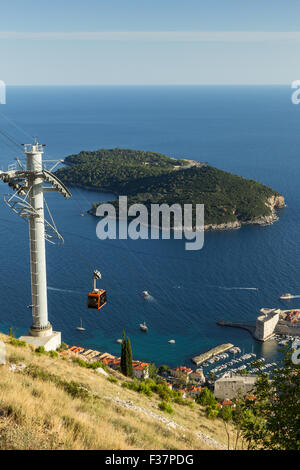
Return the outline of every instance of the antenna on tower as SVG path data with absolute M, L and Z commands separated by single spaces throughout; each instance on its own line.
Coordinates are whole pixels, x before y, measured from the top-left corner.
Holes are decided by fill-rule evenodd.
M 28 336 L 23 336 L 22 339 L 35 346 L 44 346 L 46 350 L 56 349 L 61 343 L 61 333 L 53 331 L 48 319 L 47 292 L 46 263 L 45 241 L 52 243 L 63 242 L 63 238 L 57 229 L 44 197 L 45 192 L 57 192 L 68 198 L 72 195 L 61 181 L 51 172 L 43 168 L 42 158 L 44 145 L 39 144 L 36 136 L 33 144 L 24 144 L 24 149 L 26 156 L 26 168 L 16 159 L 21 169 L 10 168 L 5 172 L 0 170 L 0 179 L 11 187 L 14 191 L 12 195 L 4 196 L 4 201 L 15 213 L 28 222 L 29 226 L 31 273 L 32 305 L 33 322 Z M 50 221 L 45 219 L 44 208 L 44 202 L 49 213 Z

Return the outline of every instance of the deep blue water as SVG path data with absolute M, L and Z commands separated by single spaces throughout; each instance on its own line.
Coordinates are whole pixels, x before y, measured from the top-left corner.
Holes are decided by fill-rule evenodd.
M 81 217 L 79 213 L 90 208 L 92 202 L 110 199 L 109 195 L 71 188 L 74 197 L 68 201 L 57 195 L 48 195 L 47 200 L 58 227 L 65 239 L 64 247 L 47 246 L 49 298 L 49 317 L 56 330 L 62 331 L 64 341 L 118 354 L 120 346 L 115 342 L 124 328 L 131 339 L 134 357 L 173 366 L 188 362 L 192 356 L 218 344 L 229 341 L 248 351 L 252 349 L 267 358 L 276 357 L 276 345 L 273 341 L 260 346 L 246 331 L 216 326 L 216 321 L 223 318 L 234 321 L 254 321 L 261 307 L 300 307 L 300 299 L 284 302 L 277 297 L 285 291 L 300 295 L 299 272 L 299 248 L 300 226 L 298 211 L 300 204 L 299 178 L 300 162 L 300 107 L 291 104 L 290 87 L 18 87 L 8 88 L 7 105 L 0 105 L 0 111 L 28 133 L 46 144 L 45 159 L 56 159 L 87 149 L 122 147 L 157 151 L 171 156 L 195 159 L 269 185 L 285 196 L 287 207 L 280 211 L 279 221 L 268 227 L 246 227 L 233 231 L 206 233 L 204 247 L 201 251 L 185 252 L 183 240 L 101 241 L 96 238 L 97 219 L 91 216 Z M 27 224 L 15 215 L 0 201 L 1 268 L 0 273 L 0 327 L 4 332 L 12 325 L 18 335 L 25 332 L 31 323 L 31 311 L 25 307 L 31 303 L 28 234 Z M 91 286 L 91 273 L 94 268 L 100 269 L 103 276 L 102 286 L 108 290 L 109 304 L 98 312 L 86 309 L 86 296 Z M 22 156 L 14 147 L 6 146 L 0 137 L 0 167 L 6 169 L 16 156 Z M 11 134 L 20 144 L 31 140 L 0 114 L 0 128 Z M 139 331 L 139 323 L 145 320 L 150 329 L 147 335 Z M 82 333 L 75 330 L 81 316 L 87 331 Z M 141 290 L 148 290 L 154 297 L 146 302 L 141 295 Z M 1 183 L 0 192 L 5 193 L 8 188 Z M 176 340 L 175 346 L 167 343 L 172 337 Z M 229 289 L 242 287 L 258 290 Z

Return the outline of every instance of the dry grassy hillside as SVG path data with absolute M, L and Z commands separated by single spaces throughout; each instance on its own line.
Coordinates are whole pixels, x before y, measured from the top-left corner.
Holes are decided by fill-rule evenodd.
M 115 371 L 109 370 L 110 377 L 117 377 L 117 383 L 113 383 L 106 377 L 93 370 L 84 368 L 63 357 L 52 358 L 47 355 L 38 355 L 30 347 L 11 346 L 8 336 L 0 334 L 0 338 L 6 343 L 7 365 L 0 365 L 0 449 L 101 449 L 112 450 L 151 449 L 176 450 L 219 449 L 226 448 L 227 439 L 223 424 L 220 420 L 212 421 L 207 419 L 201 407 L 195 404 L 193 409 L 188 407 L 174 404 L 174 413 L 170 415 L 159 410 L 158 406 L 160 399 L 156 396 L 148 397 L 120 386 L 125 377 Z M 12 370 L 11 364 L 26 364 L 24 370 Z

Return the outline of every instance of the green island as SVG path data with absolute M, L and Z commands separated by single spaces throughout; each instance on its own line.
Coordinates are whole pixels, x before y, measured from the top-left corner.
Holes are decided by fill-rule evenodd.
M 94 151 L 82 151 L 75 155 L 68 156 L 64 161 L 66 166 L 57 170 L 56 175 L 67 185 L 80 187 L 105 192 L 111 192 L 117 195 L 126 195 L 128 199 L 128 206 L 135 203 L 145 204 L 150 210 L 150 204 L 194 204 L 205 204 L 205 229 L 218 229 L 237 228 L 244 224 L 259 224 L 263 225 L 272 223 L 277 217 L 275 210 L 285 205 L 283 196 L 271 188 L 253 180 L 244 178 L 216 168 L 204 163 L 186 159 L 175 159 L 159 153 L 137 150 L 114 148 L 116 149 L 101 149 Z M 102 202 L 95 202 L 90 212 L 95 214 L 97 206 Z M 116 207 L 118 201 L 111 201 Z

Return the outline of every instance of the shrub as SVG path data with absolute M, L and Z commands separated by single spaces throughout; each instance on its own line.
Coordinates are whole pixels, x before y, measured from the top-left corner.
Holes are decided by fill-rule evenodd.
M 215 398 L 212 392 L 206 387 L 204 387 L 200 394 L 197 396 L 196 401 L 198 403 L 203 406 L 213 406 L 217 403 Z
M 169 374 L 170 372 L 170 367 L 166 365 L 161 365 L 163 366 L 160 366 L 158 371 L 160 375 L 161 374 Z
M 165 402 L 160 402 L 158 406 L 160 410 L 166 412 L 170 414 L 172 414 L 174 411 L 170 404 Z
M 190 406 L 188 407 L 193 408 L 194 405 L 192 401 L 190 400 L 186 400 L 181 397 L 178 397 L 174 399 L 174 402 L 177 404 L 185 406 Z
M 170 401 L 172 397 L 172 390 L 171 390 L 164 384 L 158 384 L 153 387 L 155 393 L 157 393 L 162 400 L 165 401 Z
M 26 342 L 24 341 L 22 341 L 13 337 L 10 337 L 10 344 L 14 346 L 22 347 L 26 347 Z
M 106 379 L 110 382 L 113 383 L 118 383 L 118 381 L 115 377 L 110 376 Z
M 49 352 L 49 356 L 52 358 L 57 358 L 58 357 L 58 353 L 56 351 L 52 350 Z
M 25 369 L 25 373 L 35 379 L 39 379 L 39 380 L 51 382 L 55 384 L 61 388 L 69 394 L 74 398 L 78 398 L 85 399 L 89 398 L 89 390 L 85 386 L 78 382 L 74 381 L 68 382 L 65 380 L 54 374 L 50 373 L 43 369 L 37 366 L 31 364 Z
M 13 332 L 12 327 L 9 328 L 8 336 L 10 337 L 14 337 L 14 333 Z
M 216 405 L 208 405 L 206 409 L 206 416 L 210 419 L 212 419 L 215 420 L 219 413 L 219 411 Z
M 20 354 L 13 353 L 11 354 L 10 355 L 8 359 L 10 363 L 18 363 L 24 361 L 25 357 L 24 356 Z
M 152 394 L 151 385 L 144 381 L 138 382 L 140 381 L 135 380 L 131 382 L 124 382 L 122 383 L 122 387 L 130 389 L 135 391 L 139 393 L 142 393 L 150 397 Z
M 100 361 L 90 362 L 88 362 L 78 357 L 77 358 L 73 358 L 72 361 L 80 366 L 85 368 L 96 369 L 100 367 L 106 370 L 106 366 Z
M 44 346 L 39 346 L 39 347 L 35 349 L 35 353 L 40 354 L 47 354 L 47 352 L 45 350 Z
M 63 381 L 61 381 L 62 388 L 69 394 L 74 398 L 78 398 L 85 399 L 89 398 L 89 391 L 83 387 L 80 383 L 73 381 L 69 382 Z

